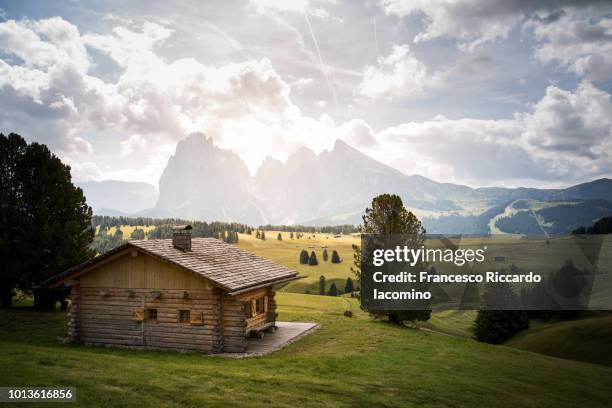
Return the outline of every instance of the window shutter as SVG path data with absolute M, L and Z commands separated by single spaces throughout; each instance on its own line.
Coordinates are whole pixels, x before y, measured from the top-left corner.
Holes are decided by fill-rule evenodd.
M 137 321 L 143 321 L 145 316 L 144 309 L 140 308 L 138 309 L 133 309 L 132 312 L 132 320 Z
M 203 317 L 203 312 L 198 312 L 194 313 L 191 313 L 190 322 L 191 325 L 202 325 L 204 324 Z
M 267 313 L 268 311 L 268 296 L 264 296 L 264 313 Z

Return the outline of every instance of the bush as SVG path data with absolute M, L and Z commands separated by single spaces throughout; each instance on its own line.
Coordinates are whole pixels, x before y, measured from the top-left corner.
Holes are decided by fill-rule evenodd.
M 475 321 L 474 328 L 474 332 L 476 340 L 492 344 L 501 344 L 518 333 L 529 328 L 529 319 L 526 311 L 510 310 L 480 310 Z
M 342 260 L 339 255 L 337 251 L 338 250 L 334 250 L 332 254 L 331 261 L 333 263 L 341 263 L 342 261 Z
M 310 255 L 308 263 L 310 266 L 314 266 L 318 265 L 318 261 L 316 255 L 316 254 L 313 250 Z
M 309 256 L 307 251 L 306 250 L 302 250 L 300 253 L 300 264 L 308 264 L 309 262 Z
M 346 281 L 345 286 L 344 292 L 347 293 L 351 293 L 351 295 L 354 291 L 354 285 L 352 280 L 349 276 Z

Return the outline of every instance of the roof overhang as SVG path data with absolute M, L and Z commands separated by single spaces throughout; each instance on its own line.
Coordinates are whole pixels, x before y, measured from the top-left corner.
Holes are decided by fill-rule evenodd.
M 228 296 L 233 296 L 245 293 L 254 290 L 270 286 L 277 284 L 285 283 L 296 280 L 301 279 L 306 277 L 304 276 L 291 276 L 293 277 L 284 278 L 272 281 L 266 282 L 252 286 L 247 287 L 228 292 Z

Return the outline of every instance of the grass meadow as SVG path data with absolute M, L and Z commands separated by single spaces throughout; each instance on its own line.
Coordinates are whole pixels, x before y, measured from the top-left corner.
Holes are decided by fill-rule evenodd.
M 0 386 L 23 386 L 76 387 L 78 406 L 96 407 L 151 406 L 160 407 L 233 406 L 316 407 L 369 407 L 373 406 L 470 407 L 476 406 L 497 407 L 603 407 L 612 405 L 612 367 L 556 358 L 508 347 L 482 344 L 466 338 L 445 336 L 396 326 L 373 320 L 360 310 L 355 299 L 279 292 L 279 319 L 286 321 L 313 321 L 322 326 L 314 333 L 269 356 L 241 359 L 207 356 L 195 353 L 145 351 L 58 344 L 57 337 L 65 334 L 66 315 L 56 312 L 33 312 L 26 308 L 0 312 Z M 349 308 L 355 313 L 353 318 L 344 317 L 343 312 Z

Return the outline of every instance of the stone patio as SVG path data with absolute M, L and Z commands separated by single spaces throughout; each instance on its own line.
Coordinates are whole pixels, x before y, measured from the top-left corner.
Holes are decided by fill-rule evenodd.
M 248 340 L 247 353 L 228 353 L 218 354 L 221 356 L 238 358 L 259 356 L 263 356 L 281 349 L 286 346 L 311 333 L 320 326 L 315 323 L 283 322 L 276 322 L 277 331 L 266 333 L 262 339 L 252 338 Z

